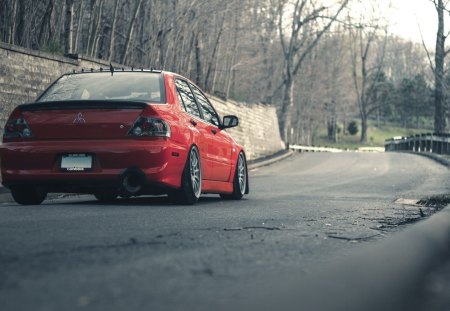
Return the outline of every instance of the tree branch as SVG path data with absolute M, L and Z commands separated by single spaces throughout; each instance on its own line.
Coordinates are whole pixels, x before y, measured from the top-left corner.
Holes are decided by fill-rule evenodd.
M 420 34 L 423 47 L 427 55 L 427 56 L 429 63 L 430 66 L 433 72 L 435 72 L 435 70 L 431 56 L 429 51 L 428 50 L 424 41 L 424 38 L 421 29 L 420 25 L 418 24 Z M 429 0 L 432 1 L 434 0 Z

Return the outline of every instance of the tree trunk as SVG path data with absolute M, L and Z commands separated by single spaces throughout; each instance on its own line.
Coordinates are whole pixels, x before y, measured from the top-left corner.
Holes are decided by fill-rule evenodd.
M 361 118 L 361 140 L 360 138 L 361 143 L 366 143 L 367 141 L 367 128 L 368 130 L 367 118 Z
M 124 46 L 124 48 L 120 61 L 123 64 L 125 64 L 129 51 L 130 43 L 133 35 L 136 22 L 140 7 L 142 3 L 142 0 L 139 0 L 135 8 L 132 19 L 129 26 L 128 32 Z
M 163 29 L 162 29 L 158 32 L 157 39 L 159 50 L 159 65 L 161 69 L 163 69 L 165 64 L 166 54 L 165 55 L 166 49 L 166 39 L 167 31 Z
M 98 44 L 101 34 L 101 30 L 100 32 L 101 27 L 102 17 L 103 12 L 104 0 L 100 0 L 100 2 L 98 12 L 95 29 L 93 36 L 92 35 L 93 39 L 91 49 L 89 54 L 94 57 L 97 57 L 98 48 Z
M 232 36 L 233 38 L 232 57 L 231 55 L 230 65 L 227 71 L 226 70 L 225 85 L 225 98 L 229 98 L 232 83 L 232 79 L 235 77 L 234 72 L 238 64 L 235 64 L 237 56 L 238 48 L 239 22 L 240 14 L 236 14 L 234 22 L 234 32 Z M 267 60 L 266 58 L 264 60 L 267 64 Z M 270 84 L 269 87 L 267 88 L 270 88 Z
M 201 79 L 201 56 L 200 54 L 201 50 L 200 43 L 198 38 L 199 34 L 197 33 L 195 36 L 195 54 L 196 72 L 196 81 L 195 81 L 197 85 L 202 86 L 200 85 Z
M 23 0 L 17 0 L 19 3 L 18 14 L 19 15 L 14 18 L 18 20 L 18 22 L 17 27 L 14 27 L 13 31 L 14 29 L 12 40 L 12 44 L 20 45 L 23 43 L 25 34 L 26 4 L 27 3 Z
M 83 26 L 84 14 L 83 0 L 81 0 L 79 5 L 78 14 L 77 30 L 74 45 L 74 52 L 77 52 L 77 54 L 79 50 L 79 46 L 80 34 L 81 34 L 83 30 Z
M 87 53 L 88 55 L 90 50 L 94 42 L 95 36 L 94 30 L 95 32 L 96 19 L 97 1 L 99 0 L 93 0 L 92 2 L 91 0 L 90 11 L 90 23 L 88 35 L 87 40 L 87 45 L 85 51 L 86 55 Z
M 45 27 L 48 26 L 49 37 L 50 39 L 51 27 L 51 23 L 50 25 L 51 20 L 51 16 L 53 12 L 55 0 L 49 0 L 48 3 L 47 7 L 41 22 L 39 34 L 38 38 L 38 42 L 40 46 L 44 45 L 43 39 L 44 37 Z M 13 2 L 16 3 L 16 1 Z
M 221 41 L 221 38 L 223 30 L 224 19 L 223 17 L 222 22 L 217 37 L 215 41 L 211 57 L 205 77 L 204 85 L 205 89 L 205 91 L 210 91 L 211 89 L 210 76 L 213 69 L 213 64 L 215 64 L 215 61 L 218 48 Z
M 184 62 L 182 67 L 182 71 L 190 73 L 192 69 L 192 60 L 191 62 L 192 55 L 192 51 L 195 50 L 196 37 L 194 33 L 192 33 L 191 36 L 189 46 L 188 54 L 185 61 Z
M 74 1 L 72 0 L 66 0 L 66 9 L 65 30 L 65 51 L 64 49 L 65 54 L 68 54 L 73 53 L 73 28 L 74 6 Z
M 332 142 L 337 143 L 337 126 L 336 117 L 334 114 L 331 118 L 330 116 L 329 119 L 327 121 L 327 132 L 328 140 Z
M 446 125 L 445 114 L 445 100 L 443 92 L 444 67 L 445 49 L 444 22 L 444 6 L 442 0 L 438 0 L 437 8 L 438 18 L 438 28 L 436 41 L 435 62 L 435 70 L 434 74 L 435 80 L 435 87 L 434 96 L 435 106 L 434 129 L 435 133 L 441 133 L 445 132 Z
M 13 1 L 12 20 L 11 26 L 9 32 L 9 38 L 8 43 L 10 44 L 14 44 L 15 40 L 16 30 L 16 25 L 17 27 L 16 21 L 18 1 Z
M 229 98 L 231 89 L 232 82 L 234 78 L 235 74 L 234 75 L 235 70 L 238 65 L 239 64 L 234 64 L 235 62 L 237 51 L 237 43 L 235 42 L 233 49 L 231 60 L 230 62 L 231 66 L 227 72 L 227 74 L 225 82 L 225 98 Z
M 110 62 L 114 61 L 115 44 L 116 30 L 117 21 L 118 5 L 118 1 L 120 0 L 115 0 L 113 17 L 111 33 L 111 36 L 109 48 L 109 60 Z
M 280 114 L 279 123 L 281 135 L 284 142 L 288 142 L 288 135 L 290 131 L 290 109 L 293 105 L 293 96 L 294 82 L 292 77 L 289 73 L 285 81 L 284 93 L 282 105 Z

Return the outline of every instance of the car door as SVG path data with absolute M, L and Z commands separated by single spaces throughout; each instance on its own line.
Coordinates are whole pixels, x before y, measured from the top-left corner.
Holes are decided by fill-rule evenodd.
M 199 107 L 191 89 L 187 81 L 177 78 L 175 81 L 178 98 L 183 109 L 187 114 L 184 125 L 187 131 L 196 131 L 201 135 L 197 135 L 196 143 L 200 153 L 202 168 L 202 179 L 212 180 L 212 168 L 209 164 L 207 155 L 208 143 L 207 136 L 204 134 L 208 132 L 207 125 L 204 121 Z M 188 132 L 187 135 L 191 135 Z
M 190 84 L 191 87 L 201 111 L 203 119 L 205 123 L 203 134 L 205 138 L 206 146 L 206 162 L 209 168 L 211 180 L 218 181 L 228 181 L 231 173 L 232 138 L 226 132 L 219 127 L 220 124 L 219 117 L 209 101 L 199 88 L 192 84 Z

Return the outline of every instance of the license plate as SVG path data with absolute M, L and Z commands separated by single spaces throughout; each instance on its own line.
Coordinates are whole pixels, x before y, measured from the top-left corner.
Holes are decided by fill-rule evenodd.
M 67 155 L 62 155 L 61 162 L 61 169 L 68 171 L 83 171 L 92 169 L 92 155 L 84 154 L 65 154 Z

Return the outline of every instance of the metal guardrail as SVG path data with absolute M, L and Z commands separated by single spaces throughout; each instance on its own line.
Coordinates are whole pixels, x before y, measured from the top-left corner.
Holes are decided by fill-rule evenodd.
M 426 152 L 440 154 L 450 154 L 450 133 L 439 134 L 433 133 L 434 134 L 427 133 L 429 134 L 422 134 L 406 137 L 394 137 L 385 141 L 385 152 L 394 151 L 403 151 L 422 152 Z
M 346 152 L 384 152 L 385 149 L 382 147 L 362 147 L 355 149 L 343 149 L 327 147 L 316 147 L 312 146 L 296 145 L 290 145 L 288 149 L 299 152 L 329 152 L 333 153 Z
M 343 152 L 345 150 L 335 148 L 323 147 L 304 146 L 300 145 L 291 145 L 290 144 L 289 149 L 300 152 L 331 152 L 335 153 L 339 152 Z

